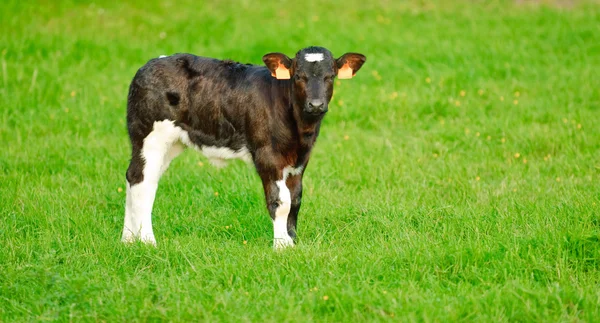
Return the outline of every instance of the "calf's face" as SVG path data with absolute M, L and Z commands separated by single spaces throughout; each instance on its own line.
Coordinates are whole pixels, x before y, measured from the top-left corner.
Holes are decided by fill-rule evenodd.
M 294 103 L 301 111 L 302 119 L 313 120 L 322 117 L 328 110 L 328 105 L 333 94 L 333 81 L 336 76 L 341 79 L 352 78 L 367 59 L 364 55 L 356 53 L 347 53 L 335 60 L 330 51 L 321 47 L 310 47 L 299 51 L 292 60 L 283 53 L 271 53 L 264 56 L 263 61 L 271 72 L 272 76 L 278 79 L 291 79 Z

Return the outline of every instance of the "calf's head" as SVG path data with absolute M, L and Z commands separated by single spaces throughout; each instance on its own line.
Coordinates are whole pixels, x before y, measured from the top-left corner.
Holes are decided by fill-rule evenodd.
M 303 119 L 309 120 L 320 119 L 328 110 L 328 106 L 333 93 L 333 81 L 336 76 L 341 79 L 348 79 L 353 77 L 367 59 L 364 55 L 356 53 L 347 53 L 338 58 L 334 59 L 330 51 L 321 47 L 309 47 L 299 51 L 293 59 L 281 53 L 271 53 L 263 56 L 263 61 L 270 71 L 273 77 L 283 80 L 291 79 L 291 83 L 294 105 L 299 111 Z

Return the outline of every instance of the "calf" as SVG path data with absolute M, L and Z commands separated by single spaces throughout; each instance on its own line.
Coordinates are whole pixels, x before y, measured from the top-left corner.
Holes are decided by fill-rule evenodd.
M 156 244 L 150 219 L 159 179 L 173 160 L 188 146 L 205 154 L 214 165 L 221 166 L 229 159 L 238 158 L 254 164 L 263 184 L 267 207 L 273 222 L 275 248 L 293 246 L 302 194 L 302 178 L 333 93 L 333 78 L 352 78 L 366 60 L 365 56 L 355 53 L 347 53 L 337 59 L 333 58 L 331 52 L 321 47 L 309 47 L 299 51 L 293 60 L 282 53 L 271 53 L 262 57 L 266 67 L 200 57 L 189 54 L 178 54 L 151 60 L 136 73 L 129 90 L 127 112 L 127 123 L 132 149 L 132 156 L 126 175 L 127 180 L 125 218 L 122 240 L 128 242 L 139 239 L 147 243 Z

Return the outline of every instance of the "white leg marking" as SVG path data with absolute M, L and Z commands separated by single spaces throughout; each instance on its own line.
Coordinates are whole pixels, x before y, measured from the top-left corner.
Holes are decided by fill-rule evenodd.
M 294 245 L 293 240 L 288 234 L 287 225 L 287 220 L 291 207 L 291 199 L 290 192 L 285 183 L 285 177 L 283 180 L 275 182 L 279 189 L 279 199 L 281 204 L 278 207 L 275 212 L 275 219 L 273 220 L 274 234 L 274 249 L 280 249 Z
M 168 151 L 164 158 L 163 163 L 160 174 L 163 175 L 164 173 L 168 168 L 173 159 L 174 159 L 179 155 L 185 150 L 185 147 L 181 142 L 177 141 L 171 147 Z
M 132 209 L 132 201 L 131 186 L 127 180 L 126 187 L 126 199 L 124 227 L 122 237 L 122 242 L 133 242 L 135 239 L 135 235 L 132 230 L 135 226 Z
M 293 239 L 289 236 L 287 226 L 287 221 L 291 206 L 291 193 L 286 185 L 286 181 L 289 176 L 295 176 L 301 174 L 303 169 L 302 167 L 295 168 L 288 166 L 283 169 L 283 179 L 275 183 L 279 189 L 279 199 L 281 203 L 275 213 L 275 219 L 273 220 L 274 232 L 274 249 L 281 249 L 294 246 Z
M 294 168 L 290 166 L 288 166 L 283 169 L 283 172 L 284 182 L 288 177 L 290 175 L 294 176 L 299 175 L 302 173 L 303 167 Z
M 156 245 L 156 241 L 153 233 L 151 217 L 152 210 L 156 192 L 158 185 L 144 180 L 144 181 L 135 185 L 130 189 L 132 200 L 132 220 L 131 227 L 126 227 L 125 230 L 132 231 L 134 236 L 143 242 Z
M 183 146 L 179 142 L 181 134 L 181 129 L 174 126 L 172 121 L 167 120 L 154 123 L 153 131 L 145 138 L 141 154 L 145 162 L 143 172 L 143 181 L 132 186 L 127 182 L 126 214 L 122 239 L 125 242 L 130 242 L 138 238 L 145 243 L 156 244 L 155 238 L 153 233 L 151 215 L 156 192 L 159 180 L 162 174 L 167 168 L 172 159 L 176 157 L 183 150 Z

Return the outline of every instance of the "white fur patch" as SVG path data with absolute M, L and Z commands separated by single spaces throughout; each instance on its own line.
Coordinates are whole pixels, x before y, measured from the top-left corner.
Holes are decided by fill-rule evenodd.
M 206 155 L 214 165 L 223 165 L 227 159 L 238 158 L 250 162 L 252 158 L 248 150 L 244 147 L 237 151 L 220 147 L 204 146 L 200 148 L 192 143 L 187 132 L 181 128 L 174 125 L 174 121 L 168 120 L 154 122 L 152 131 L 144 140 L 141 155 L 144 160 L 143 178 L 142 182 L 132 185 L 127 182 L 124 227 L 121 241 L 130 242 L 139 239 L 145 243 L 156 244 L 152 226 L 151 215 L 159 180 L 168 167 L 171 161 L 181 153 L 186 146 L 192 147 Z M 289 191 L 286 187 L 287 192 L 288 210 L 285 218 L 289 212 Z
M 182 143 L 186 146 L 194 149 L 198 151 L 198 152 L 202 152 L 201 148 L 197 146 L 191 141 L 187 132 L 180 128 L 179 129 L 181 130 L 181 134 L 180 139 Z
M 137 222 L 134 216 L 132 206 L 132 198 L 131 187 L 128 181 L 126 184 L 126 200 L 124 226 L 122 237 L 122 242 L 133 242 L 139 234 L 135 228 L 138 227 Z
M 309 54 L 305 54 L 305 60 L 308 62 L 318 62 L 323 60 L 324 59 L 324 55 L 321 53 L 307 53 Z
M 285 182 L 290 175 L 293 176 L 299 175 L 302 173 L 303 167 L 294 168 L 290 166 L 288 166 L 283 169 L 283 181 Z
M 175 145 L 180 141 L 181 129 L 173 125 L 173 121 L 163 120 L 165 121 L 155 122 L 152 131 L 144 140 L 141 154 L 144 161 L 143 178 L 142 182 L 133 185 L 127 184 L 127 191 L 124 230 L 123 231 L 122 240 L 129 243 L 135 239 L 139 239 L 144 242 L 152 244 L 156 244 L 155 238 L 153 233 L 151 217 L 152 210 L 159 179 L 172 159 L 184 149 Z
M 293 240 L 288 234 L 287 225 L 287 220 L 291 207 L 291 197 L 290 192 L 285 183 L 285 179 L 275 182 L 279 189 L 279 200 L 281 204 L 278 207 L 275 212 L 275 219 L 273 220 L 274 232 L 274 248 L 279 249 L 294 245 Z
M 158 184 L 154 184 L 149 182 L 144 181 L 131 187 L 127 182 L 127 192 L 130 196 L 130 205 L 129 210 L 130 214 L 129 219 L 126 215 L 126 221 L 122 239 L 123 241 L 130 242 L 136 238 L 138 238 L 143 242 L 153 244 L 157 244 L 153 232 L 151 216 L 154 201 Z
M 252 162 L 252 157 L 250 153 L 246 147 L 242 147 L 241 149 L 237 151 L 224 147 L 206 146 L 202 146 L 201 150 L 203 154 L 207 157 L 212 164 L 217 167 L 222 167 L 226 165 L 226 160 L 231 159 L 240 159 L 248 163 Z
M 159 58 L 163 58 L 168 57 L 167 55 L 160 55 Z
M 223 167 L 227 165 L 227 160 L 232 159 L 240 159 L 247 163 L 252 163 L 252 157 L 250 153 L 246 147 L 243 147 L 237 151 L 224 147 L 209 146 L 203 145 L 199 147 L 190 140 L 187 132 L 178 127 L 177 127 L 181 132 L 180 140 L 183 144 L 200 152 L 206 156 L 211 164 L 216 167 Z
M 274 249 L 281 249 L 294 246 L 293 239 L 289 236 L 287 228 L 287 220 L 291 207 L 291 194 L 288 187 L 286 185 L 286 181 L 289 176 L 294 176 L 302 174 L 303 167 L 296 168 L 288 166 L 283 169 L 282 175 L 282 179 L 276 182 L 276 184 L 279 189 L 279 201 L 281 203 L 275 212 L 275 219 L 273 220 L 274 236 Z

